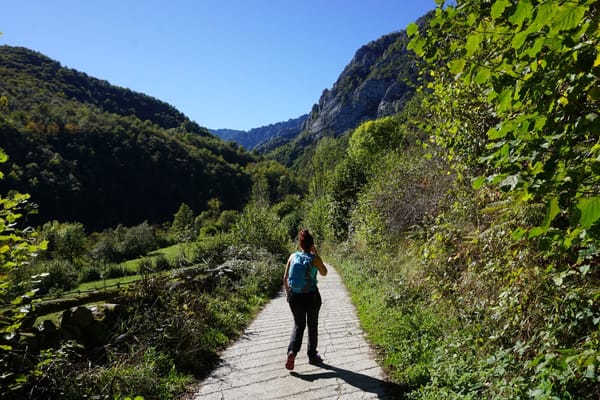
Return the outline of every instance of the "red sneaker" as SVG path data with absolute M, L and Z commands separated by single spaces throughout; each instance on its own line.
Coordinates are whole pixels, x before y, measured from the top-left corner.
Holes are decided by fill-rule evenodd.
M 287 360 L 285 365 L 286 369 L 291 370 L 293 370 L 294 369 L 295 355 L 293 352 L 289 352 L 287 356 Z

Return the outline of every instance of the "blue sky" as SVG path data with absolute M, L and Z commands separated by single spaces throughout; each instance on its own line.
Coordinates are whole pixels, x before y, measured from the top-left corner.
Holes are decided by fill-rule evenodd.
M 388 33 L 400 30 L 436 6 L 434 0 L 114 0 L 19 0 L 4 3 L 0 15 L 0 44 L 22 46 L 41 52 L 65 65 L 117 85 L 147 94 L 169 103 L 203 126 L 213 129 L 225 128 L 245 130 L 297 117 L 308 112 L 326 88 L 330 88 L 359 47 Z

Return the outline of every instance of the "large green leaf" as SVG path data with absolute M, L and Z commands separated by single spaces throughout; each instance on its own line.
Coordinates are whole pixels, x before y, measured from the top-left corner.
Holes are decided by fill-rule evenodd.
M 418 32 L 418 26 L 416 23 L 412 23 L 407 26 L 406 31 L 408 36 L 412 36 L 416 33 Z
M 475 83 L 479 84 L 483 84 L 489 81 L 490 80 L 492 75 L 490 69 L 484 66 L 478 68 L 474 80 Z
M 575 3 L 565 3 L 565 5 L 557 8 L 557 14 L 555 17 L 556 23 L 553 28 L 560 31 L 570 30 L 577 27 L 581 24 L 586 11 L 587 7 L 578 5 Z
M 549 229 L 551 223 L 554 219 L 560 212 L 559 202 L 557 197 L 553 197 L 549 202 L 546 217 L 545 215 L 544 226 Z
M 544 220 L 544 224 L 541 226 L 535 227 L 529 230 L 528 238 L 534 238 L 544 234 L 549 230 L 551 223 L 554 219 L 560 212 L 560 208 L 558 198 L 554 197 L 548 203 L 546 215 Z
M 527 25 L 527 29 L 526 32 L 531 33 L 538 33 L 546 26 L 550 24 L 553 20 L 556 14 L 556 10 L 557 6 L 556 2 L 552 1 L 548 1 L 542 2 L 536 7 L 535 17 L 531 23 Z
M 508 0 L 497 0 L 493 5 L 491 9 L 491 16 L 493 19 L 497 19 L 502 15 L 506 8 L 510 5 L 510 1 Z
M 465 65 L 466 61 L 463 59 L 454 59 L 456 60 L 452 60 L 449 64 L 450 72 L 453 74 L 457 75 L 463 72 Z
M 524 44 L 529 34 L 526 30 L 521 32 L 517 33 L 514 37 L 512 41 L 512 46 L 515 50 L 519 50 Z
M 531 19 L 533 12 L 533 7 L 529 0 L 520 0 L 514 13 L 509 19 L 510 22 L 518 26 L 519 30 L 523 24 L 526 20 Z
M 581 212 L 580 223 L 584 228 L 588 228 L 592 226 L 600 217 L 600 197 L 591 197 L 582 199 L 578 202 L 577 207 Z
M 512 88 L 508 88 L 504 90 L 498 95 L 497 106 L 497 112 L 502 113 L 506 112 L 511 109 L 512 105 L 513 96 L 513 92 Z
M 479 47 L 481 42 L 483 38 L 482 34 L 476 32 L 475 34 L 470 35 L 467 39 L 465 47 L 466 51 L 466 57 L 468 57 L 472 56 Z

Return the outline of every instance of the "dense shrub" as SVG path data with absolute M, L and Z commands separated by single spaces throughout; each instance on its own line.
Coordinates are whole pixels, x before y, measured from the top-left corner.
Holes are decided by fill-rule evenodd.
M 193 211 L 186 203 L 182 203 L 177 211 L 174 215 L 173 221 L 169 230 L 169 235 L 177 242 L 186 242 L 191 240 L 195 237 L 197 233 L 194 222 L 195 218 Z
M 138 396 L 151 399 L 172 399 L 185 390 L 185 386 L 191 382 L 193 378 L 188 375 L 178 374 L 173 365 L 173 361 L 166 355 L 151 347 L 145 348 L 129 355 L 127 362 L 119 361 L 105 365 L 86 364 L 85 359 L 80 356 L 71 344 L 66 344 L 59 349 L 49 351 L 45 354 L 45 358 L 52 361 L 42 366 L 43 377 L 33 383 L 31 393 L 39 398 L 59 398 L 65 400 L 78 400 L 84 398 L 92 398 L 100 400 L 107 400 L 131 398 Z
M 216 224 L 221 232 L 228 232 L 238 219 L 239 212 L 234 210 L 226 210 L 222 211 Z
M 102 279 L 102 270 L 96 266 L 89 265 L 91 266 L 85 266 L 79 271 L 79 275 L 78 282 L 81 283 L 97 281 Z
M 213 236 L 219 232 L 219 229 L 216 225 L 210 224 L 200 228 L 199 235 L 200 238 L 211 236 Z
M 91 252 L 93 258 L 99 260 L 116 263 L 131 259 L 134 259 L 160 247 L 165 244 L 161 240 L 160 233 L 146 222 L 130 228 L 120 225 L 113 229 L 109 229 L 99 234 L 95 235 L 95 243 Z
M 105 270 L 102 276 L 103 279 L 110 279 L 119 278 L 128 275 L 128 272 L 121 266 L 117 264 L 109 264 L 107 268 Z
M 303 214 L 301 210 L 296 210 L 282 217 L 281 221 L 282 225 L 286 228 L 287 232 L 287 236 L 290 238 L 295 238 L 301 227 L 302 217 L 303 219 Z
M 155 271 L 164 271 L 169 269 L 172 267 L 171 263 L 166 256 L 165 256 L 161 254 L 153 259 L 153 266 Z
M 480 1 L 460 0 L 455 6 L 439 7 L 426 29 L 410 26 L 414 38 L 409 46 L 423 60 L 422 67 L 431 80 L 426 83 L 428 95 L 424 107 L 432 117 L 426 126 L 432 142 L 441 145 L 459 177 L 472 184 L 473 191 L 454 202 L 451 211 L 439 215 L 429 229 L 425 250 L 431 279 L 441 284 L 440 301 L 456 305 L 455 315 L 463 321 L 465 334 L 447 338 L 446 349 L 472 348 L 478 359 L 487 361 L 473 364 L 459 375 L 459 366 L 452 360 L 462 352 L 446 350 L 432 367 L 437 373 L 426 391 L 430 397 L 437 392 L 480 398 L 593 399 L 600 391 L 598 380 L 598 307 L 596 303 L 600 281 L 596 275 L 600 219 L 599 176 L 596 169 L 598 154 L 596 121 L 600 112 L 598 100 L 598 6 L 594 1 L 572 1 L 514 2 L 495 0 L 484 6 Z
M 78 271 L 76 266 L 72 263 L 66 260 L 53 260 L 37 264 L 36 267 L 38 274 L 33 277 L 32 286 L 38 290 L 37 295 L 45 295 L 52 292 L 68 291 L 76 287 L 78 283 Z
M 272 207 L 272 211 L 280 218 L 282 224 L 287 230 L 288 237 L 293 238 L 296 236 L 298 231 L 299 231 L 303 216 L 303 200 L 297 195 L 288 195 L 283 200 Z
M 332 223 L 332 229 L 336 240 L 342 241 L 348 239 L 352 229 L 351 218 L 352 213 L 357 203 L 357 198 L 359 193 L 366 183 L 368 176 L 364 166 L 360 162 L 353 158 L 345 157 L 338 163 L 333 171 L 329 191 L 331 197 L 330 208 Z
M 322 196 L 307 204 L 302 223 L 304 227 L 309 228 L 314 237 L 317 242 L 322 242 L 326 240 L 333 240 L 335 237 L 333 229 L 333 220 L 331 212 L 331 200 L 329 196 Z M 297 234 L 298 230 L 294 232 Z
M 228 243 L 224 249 L 214 240 L 204 246 L 205 254 L 211 251 L 222 254 L 224 261 L 215 263 L 210 271 L 202 264 L 189 266 L 170 274 L 145 278 L 138 284 L 121 293 L 126 310 L 120 322 L 110 334 L 113 339 L 104 349 L 105 353 L 100 364 L 88 358 L 67 342 L 62 348 L 47 351 L 40 356 L 39 374 L 30 375 L 20 391 L 13 392 L 18 396 L 26 392 L 34 398 L 57 398 L 72 399 L 87 398 L 110 399 L 142 394 L 145 398 L 164 399 L 176 398 L 194 378 L 207 372 L 216 362 L 218 352 L 236 337 L 261 305 L 280 288 L 284 265 L 279 255 L 275 256 L 263 249 L 252 246 Z M 146 259 L 152 266 L 157 260 Z
M 153 264 L 150 258 L 146 257 L 141 258 L 137 263 L 137 270 L 140 274 L 144 275 L 151 274 L 155 272 Z
M 213 267 L 225 261 L 226 253 L 227 248 L 232 244 L 232 239 L 230 235 L 223 234 L 219 234 L 214 236 L 203 237 L 194 244 L 191 249 L 191 258 L 193 263 L 200 264 L 204 264 L 210 267 Z
M 276 213 L 269 208 L 256 206 L 251 204 L 244 211 L 231 229 L 230 235 L 234 243 L 243 244 L 248 245 L 257 249 L 265 249 L 273 254 L 283 255 L 287 253 L 289 245 L 291 242 L 288 236 L 288 229 L 282 224 L 280 219 Z
M 444 208 L 445 195 L 451 184 L 452 176 L 446 173 L 443 163 L 439 161 L 425 159 L 420 151 L 412 153 L 408 151 L 400 155 L 392 153 L 380 160 L 378 171 L 366 185 L 358 197 L 358 204 L 352 215 L 352 219 L 356 233 L 366 240 L 368 245 L 383 249 L 392 250 L 396 248 L 402 234 L 415 226 L 428 222 L 427 218 L 438 214 Z
M 44 253 L 44 257 L 56 259 L 64 259 L 72 261 L 77 258 L 85 255 L 87 236 L 83 225 L 79 223 L 61 223 L 57 221 L 52 221 L 43 225 L 40 233 L 40 237 L 48 242 L 48 251 Z

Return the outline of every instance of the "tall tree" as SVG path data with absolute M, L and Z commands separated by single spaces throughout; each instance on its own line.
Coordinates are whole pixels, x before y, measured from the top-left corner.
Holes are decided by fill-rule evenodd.
M 185 241 L 185 242 L 193 240 L 195 235 L 194 225 L 195 217 L 192 209 L 186 204 L 182 203 L 179 208 L 177 212 L 174 214 L 174 218 L 170 230 L 170 234 L 178 241 Z

